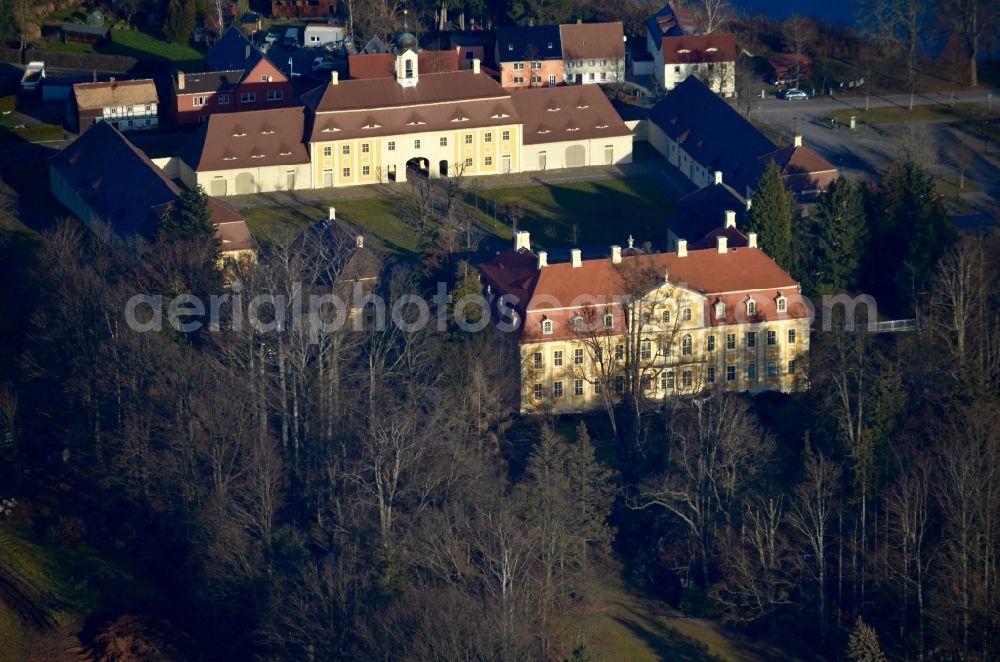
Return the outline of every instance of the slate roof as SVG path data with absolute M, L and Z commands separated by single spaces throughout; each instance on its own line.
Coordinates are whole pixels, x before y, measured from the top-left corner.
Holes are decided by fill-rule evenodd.
M 185 73 L 184 90 L 178 89 L 177 75 L 172 80 L 175 92 L 179 95 L 185 95 L 227 92 L 234 91 L 245 74 L 245 70 L 192 73 Z
M 149 234 L 155 229 L 158 218 L 151 211 L 153 207 L 174 201 L 180 194 L 179 188 L 137 148 L 109 123 L 99 122 L 79 138 L 49 160 L 49 165 L 100 219 L 118 235 Z
M 664 36 L 680 36 L 686 34 L 695 34 L 698 30 L 697 21 L 693 12 L 690 8 L 677 7 L 675 2 L 670 2 L 646 21 L 647 30 L 652 36 L 655 43 L 659 43 Z
M 550 26 L 512 27 L 502 27 L 497 29 L 496 38 L 498 58 L 498 62 L 511 62 L 535 60 L 557 60 L 563 58 L 560 31 L 558 24 Z
M 83 201 L 95 214 L 119 236 L 139 235 L 152 236 L 165 209 L 179 198 L 181 190 L 142 152 L 109 123 L 99 122 L 79 138 L 49 160 L 49 166 Z M 216 225 L 216 236 L 223 242 L 222 251 L 255 248 L 254 243 L 244 220 L 232 207 L 221 201 L 210 199 L 211 221 Z
M 775 151 L 777 147 L 746 119 L 696 77 L 691 75 L 670 92 L 649 112 L 648 119 L 679 145 L 696 161 L 710 171 L 722 171 L 724 181 L 738 191 L 754 188 L 763 170 L 759 157 Z
M 720 184 L 713 183 L 689 194 L 679 200 L 675 209 L 667 221 L 667 228 L 680 239 L 685 239 L 692 243 L 716 228 L 723 228 L 725 220 L 725 211 L 731 210 L 736 212 L 737 227 L 741 227 L 745 222 L 746 214 L 746 199 L 736 190 L 724 183 Z
M 253 68 L 261 60 L 266 56 L 235 26 L 231 26 L 224 34 L 209 50 L 204 57 L 207 70 L 216 72 L 240 70 L 245 72 Z
M 600 87 L 595 85 L 525 89 L 512 91 L 512 98 L 518 115 L 524 123 L 523 141 L 525 145 L 630 135 L 631 131 L 624 123 Z

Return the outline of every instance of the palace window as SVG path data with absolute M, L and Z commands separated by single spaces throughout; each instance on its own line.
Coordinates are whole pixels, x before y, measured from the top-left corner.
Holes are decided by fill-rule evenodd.
M 691 370 L 687 370 L 682 373 L 682 386 L 687 389 L 691 389 L 693 382 L 693 376 Z
M 645 393 L 651 390 L 652 384 L 651 375 L 642 375 L 640 381 L 642 393 L 643 391 Z
M 757 378 L 756 369 L 756 363 L 748 363 L 747 366 L 747 379 L 754 382 Z
M 541 369 L 543 365 L 543 354 L 540 352 L 534 352 L 533 357 L 534 369 Z
M 726 337 L 726 344 L 727 350 L 734 350 L 736 347 L 736 333 L 729 333 Z
M 615 347 L 615 359 L 619 361 L 624 359 L 624 344 L 617 344 Z
M 387 146 L 387 150 L 390 151 L 395 151 L 396 146 L 395 141 L 388 141 Z
M 351 150 L 350 149 L 350 145 L 343 145 L 342 148 L 342 154 L 345 155 L 349 155 Z
M 581 347 L 574 350 L 574 364 L 579 365 L 583 364 L 584 360 L 584 351 Z
M 543 395 L 543 389 L 542 384 L 538 383 L 534 383 L 534 398 L 538 400 L 542 399 Z
M 774 361 L 767 361 L 767 378 L 773 378 L 777 377 L 777 363 Z
M 553 328 L 553 324 L 551 320 L 544 320 L 542 323 L 542 332 L 544 335 L 548 335 L 552 334 Z
M 563 383 L 562 381 L 557 381 L 553 383 L 553 396 L 558 399 L 563 397 L 564 394 Z
M 736 377 L 736 367 L 732 365 L 726 366 L 726 380 L 730 382 L 735 381 Z
M 614 325 L 614 318 L 612 314 L 605 314 L 603 322 L 605 329 L 612 329 Z
M 715 335 L 707 335 L 706 345 L 707 351 L 715 351 L 716 347 L 716 340 Z
M 716 380 L 716 370 L 714 366 L 708 366 L 706 373 L 706 381 L 711 384 L 714 384 Z
M 720 301 L 715 304 L 715 315 L 716 319 L 723 319 L 725 316 L 725 303 Z
M 346 178 L 350 178 L 351 174 L 351 170 L 349 167 L 345 167 L 344 169 L 343 167 L 343 177 Z
M 794 359 L 788 361 L 787 368 L 787 374 L 791 375 L 795 374 L 796 365 L 796 361 Z
M 756 332 L 751 331 L 746 333 L 746 347 L 751 348 L 756 347 Z
M 370 166 L 365 164 L 362 168 L 362 172 L 363 176 L 370 176 Z
M 692 317 L 691 307 L 685 307 L 682 312 L 682 317 L 683 321 L 691 321 Z
M 692 355 L 693 351 L 693 342 L 691 334 L 685 334 L 682 339 L 682 355 L 687 356 Z
M 789 344 L 795 344 L 796 342 L 796 330 L 794 329 L 789 329 L 787 335 Z
M 472 144 L 473 142 L 473 138 L 472 134 L 465 134 L 464 139 L 465 144 Z
M 327 146 L 323 148 L 323 156 L 328 157 L 332 155 L 332 148 L 328 146 Z
M 772 330 L 768 330 L 766 333 L 767 341 L 767 346 L 776 346 L 776 331 Z
M 665 325 L 669 325 L 671 317 L 670 312 L 669 310 L 664 310 L 662 314 L 662 323 Z
M 574 382 L 574 392 L 575 396 L 582 396 L 584 387 L 583 386 L 583 379 L 576 379 Z
M 776 301 L 776 307 L 778 312 L 786 312 L 787 308 L 787 299 L 783 296 L 779 296 Z
M 361 149 L 362 153 L 369 153 L 370 151 L 370 146 L 368 143 L 364 143 L 361 145 Z
M 553 365 L 560 368 L 563 364 L 563 350 L 555 350 L 553 353 Z
M 640 347 L 640 360 L 651 360 L 651 349 L 652 345 L 651 341 L 647 340 L 642 340 Z
M 488 132 L 484 134 L 484 141 L 488 143 L 492 142 L 492 132 Z
M 505 141 L 509 141 L 510 139 L 510 131 L 505 129 L 502 133 L 502 140 Z
M 756 315 L 756 305 L 755 301 L 751 299 L 747 301 L 746 306 L 747 314 L 750 318 Z

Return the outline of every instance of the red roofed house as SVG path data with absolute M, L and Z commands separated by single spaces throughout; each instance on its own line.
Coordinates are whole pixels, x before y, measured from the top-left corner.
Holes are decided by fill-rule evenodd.
M 172 79 L 174 97 L 172 110 L 177 123 L 182 124 L 206 121 L 212 114 L 291 107 L 293 100 L 292 86 L 285 74 L 277 67 L 235 27 L 231 27 L 205 55 L 206 71 L 201 73 L 186 73 L 178 71 Z
M 810 312 L 797 283 L 757 246 L 757 236 L 750 234 L 742 246 L 729 246 L 729 228 L 718 231 L 713 247 L 691 251 L 683 239 L 672 253 L 651 253 L 612 246 L 609 254 L 584 258 L 580 249 L 570 250 L 569 261 L 550 263 L 546 251 L 532 252 L 528 232 L 517 232 L 515 246 L 481 265 L 481 277 L 499 321 L 511 324 L 519 335 L 522 411 L 578 412 L 604 407 L 633 392 L 652 404 L 671 397 L 709 391 L 792 391 L 806 386 L 804 359 L 808 356 Z
M 659 85 L 668 91 L 691 75 L 695 75 L 706 83 L 714 92 L 730 98 L 735 92 L 735 70 L 737 55 L 735 35 L 723 33 L 714 33 L 709 35 L 664 36 L 658 41 L 653 42 L 650 52 L 654 54 L 654 77 Z

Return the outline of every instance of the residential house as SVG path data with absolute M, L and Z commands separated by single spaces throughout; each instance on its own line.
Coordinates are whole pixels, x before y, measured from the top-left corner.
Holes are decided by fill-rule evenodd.
M 189 187 L 200 185 L 212 196 L 298 190 L 312 188 L 309 152 L 303 141 L 305 129 L 305 109 L 301 107 L 285 108 L 213 115 L 183 150 L 180 157 L 179 170 L 181 180 Z
M 105 241 L 118 242 L 137 236 L 152 238 L 165 211 L 179 199 L 182 190 L 140 150 L 108 122 L 99 122 L 79 138 L 49 160 L 50 192 L 89 228 Z M 217 236 L 222 243 L 223 258 L 251 257 L 255 252 L 255 245 L 243 219 L 229 205 L 217 200 L 210 200 L 210 209 Z
M 506 88 L 554 86 L 565 83 L 565 74 L 559 26 L 532 26 L 530 27 L 503 27 L 497 29 L 494 60 L 500 74 L 500 84 Z
M 337 0 L 271 0 L 271 15 L 275 18 L 326 18 L 336 15 Z
M 622 22 L 597 23 L 580 23 L 560 25 L 560 34 L 566 83 L 597 83 L 625 81 L 625 48 L 623 26 Z
M 735 70 L 737 58 L 735 35 L 726 33 L 714 33 L 709 35 L 701 35 L 670 37 L 663 37 L 651 52 L 654 57 L 654 76 L 659 86 L 668 91 L 673 89 L 681 82 L 693 75 L 701 79 L 716 93 L 731 98 L 735 92 Z
M 655 48 L 655 43 L 665 36 L 675 36 L 694 35 L 701 33 L 696 14 L 690 6 L 679 6 L 675 0 L 671 0 L 663 8 L 647 20 L 647 44 L 651 53 Z
M 450 39 L 450 45 L 452 50 L 457 50 L 459 54 L 459 68 L 464 69 L 472 69 L 472 60 L 477 59 L 482 63 L 486 61 L 486 46 L 483 39 L 475 35 L 461 35 L 453 34 Z
M 732 248 L 723 232 L 712 247 L 693 251 L 682 240 L 674 252 L 664 253 L 625 252 L 613 245 L 608 254 L 585 259 L 579 249 L 571 250 L 569 262 L 550 262 L 547 251 L 531 251 L 529 233 L 518 232 L 513 248 L 480 265 L 481 277 L 497 318 L 513 325 L 519 335 L 521 412 L 580 412 L 601 408 L 622 398 L 628 388 L 625 374 L 634 375 L 636 392 L 651 405 L 677 396 L 726 391 L 791 391 L 806 387 L 805 364 L 809 346 L 809 310 L 799 293 L 799 285 L 758 247 L 756 235 L 748 235 L 744 247 Z
M 174 98 L 172 110 L 177 124 L 203 122 L 213 114 L 287 107 L 293 104 L 293 90 L 287 76 L 277 67 L 235 27 L 231 26 L 222 37 L 205 55 L 206 72 L 197 73 L 175 72 L 172 81 Z
M 74 131 L 82 133 L 98 122 L 108 122 L 121 131 L 156 129 L 158 125 L 158 98 L 155 84 L 152 79 L 118 81 L 112 78 L 109 82 L 74 83 L 71 101 L 70 122 Z

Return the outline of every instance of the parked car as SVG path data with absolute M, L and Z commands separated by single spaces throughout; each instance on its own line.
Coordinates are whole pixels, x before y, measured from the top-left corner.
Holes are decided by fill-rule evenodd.
M 312 63 L 312 70 L 315 71 L 331 70 L 336 68 L 336 61 L 327 59 L 323 57 L 316 57 Z
M 806 100 L 810 98 L 809 93 L 803 90 L 795 88 L 797 89 L 789 89 L 783 93 L 782 97 L 787 100 Z

